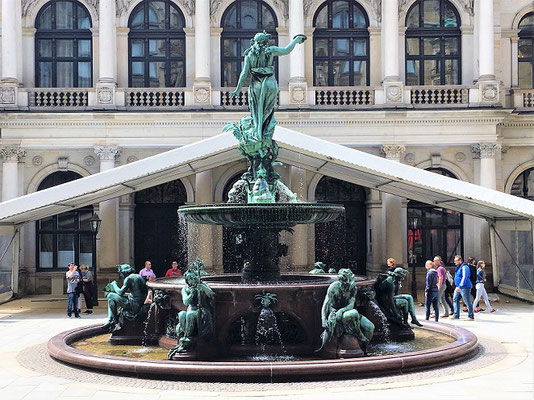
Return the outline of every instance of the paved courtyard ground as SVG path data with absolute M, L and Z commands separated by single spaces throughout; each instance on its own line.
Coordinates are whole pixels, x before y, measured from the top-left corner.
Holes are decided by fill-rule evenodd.
M 252 398 L 327 399 L 349 399 L 358 397 L 367 400 L 386 398 L 395 399 L 484 399 L 517 400 L 534 399 L 534 321 L 533 306 L 501 295 L 500 302 L 494 304 L 498 312 L 477 314 L 475 322 L 448 320 L 443 322 L 465 327 L 478 335 L 481 350 L 474 358 L 452 366 L 421 372 L 375 378 L 345 380 L 285 383 L 238 383 L 161 381 L 109 375 L 76 369 L 53 361 L 46 352 L 46 342 L 55 335 L 66 330 L 105 321 L 105 300 L 93 315 L 85 315 L 80 319 L 68 319 L 65 314 L 66 301 L 55 301 L 39 296 L 10 302 L 0 306 L 0 335 L 2 342 L 0 349 L 0 400 L 45 400 L 52 399 L 123 400 L 159 400 Z M 423 308 L 418 308 L 419 318 L 423 319 Z

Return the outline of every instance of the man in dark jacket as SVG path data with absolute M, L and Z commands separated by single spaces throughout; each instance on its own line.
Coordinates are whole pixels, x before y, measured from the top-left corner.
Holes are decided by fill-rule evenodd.
M 439 291 L 437 285 L 438 281 L 438 277 L 436 269 L 434 263 L 430 260 L 426 260 L 425 267 L 427 270 L 425 292 L 425 300 L 426 320 L 429 320 L 430 314 L 430 309 L 431 305 L 433 306 L 435 315 L 435 321 L 437 322 L 439 318 L 439 307 L 438 309 Z
M 462 298 L 468 309 L 468 320 L 474 320 L 473 306 L 470 294 L 470 292 L 472 285 L 470 279 L 470 273 L 468 265 L 464 263 L 461 256 L 457 255 L 454 258 L 454 262 L 456 266 L 456 271 L 454 279 L 456 287 L 453 299 L 454 309 L 454 315 L 449 318 L 454 319 L 459 319 L 460 313 L 460 298 Z

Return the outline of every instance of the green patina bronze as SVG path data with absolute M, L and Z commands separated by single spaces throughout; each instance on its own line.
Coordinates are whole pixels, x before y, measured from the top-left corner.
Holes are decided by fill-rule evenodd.
M 265 32 L 255 34 L 251 42 L 251 47 L 244 52 L 244 65 L 240 75 L 236 90 L 230 94 L 236 97 L 241 91 L 245 82 L 249 80 L 248 98 L 251 115 L 244 117 L 237 123 L 228 123 L 222 131 L 232 132 L 239 142 L 238 150 L 248 161 L 249 167 L 242 177 L 234 186 L 229 196 L 229 203 L 272 203 L 276 201 L 295 201 L 296 197 L 283 183 L 279 181 L 280 176 L 274 169 L 278 153 L 278 146 L 273 139 L 276 122 L 274 111 L 277 102 L 279 91 L 275 76 L 274 57 L 289 54 L 297 45 L 302 43 L 306 40 L 306 36 L 302 34 L 296 35 L 291 43 L 285 47 L 269 46 L 271 36 Z
M 309 273 L 312 274 L 325 274 L 326 272 L 326 264 L 325 264 L 322 262 L 319 261 L 314 263 L 314 269 L 310 270 Z
M 178 312 L 178 323 L 176 326 L 176 336 L 178 339 L 178 344 L 169 351 L 168 358 L 171 359 L 178 353 L 186 353 L 194 350 L 199 340 L 208 340 L 213 335 L 214 329 L 214 303 L 215 305 L 214 293 L 210 287 L 205 283 L 201 281 L 201 277 L 204 263 L 196 259 L 190 266 L 185 275 L 186 286 L 182 290 L 182 301 L 188 310 Z
M 322 308 L 322 325 L 324 330 L 321 335 L 322 343 L 317 352 L 322 351 L 333 338 L 338 339 L 344 334 L 354 335 L 360 343 L 361 347 L 364 352 L 374 333 L 375 326 L 372 322 L 358 312 L 355 307 L 355 301 L 357 293 L 357 288 L 354 275 L 349 269 L 341 269 L 338 274 L 338 281 L 334 282 L 329 286 Z
M 128 264 L 117 265 L 120 276 L 124 279 L 123 286 L 119 287 L 116 281 L 110 282 L 105 288 L 104 292 L 108 302 L 108 320 L 103 327 L 109 329 L 114 332 L 119 330 L 124 326 L 125 320 L 132 320 L 137 318 L 144 320 L 149 305 L 144 305 L 148 290 L 146 284 L 145 278 L 135 273 L 134 269 Z

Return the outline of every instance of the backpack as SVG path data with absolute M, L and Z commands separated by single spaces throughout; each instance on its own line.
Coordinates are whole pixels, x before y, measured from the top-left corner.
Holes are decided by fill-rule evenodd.
M 452 286 L 454 282 L 453 278 L 452 276 L 448 270 L 446 270 L 446 282 L 450 285 Z

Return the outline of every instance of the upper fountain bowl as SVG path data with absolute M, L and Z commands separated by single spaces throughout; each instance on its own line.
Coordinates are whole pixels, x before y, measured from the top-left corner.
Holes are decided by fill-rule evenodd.
M 216 204 L 185 206 L 180 207 L 178 211 L 179 215 L 183 215 L 188 222 L 213 225 L 221 225 L 236 228 L 286 228 L 301 224 L 307 224 L 324 223 L 332 221 L 344 213 L 344 207 L 340 205 L 321 203 L 262 203 L 248 204 L 222 203 Z

